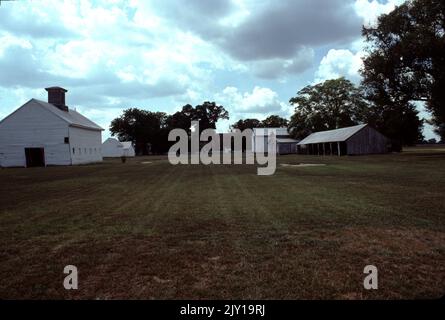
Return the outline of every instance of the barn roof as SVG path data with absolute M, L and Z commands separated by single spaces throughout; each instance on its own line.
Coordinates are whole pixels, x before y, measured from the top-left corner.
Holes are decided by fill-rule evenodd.
M 297 143 L 300 141 L 298 140 L 297 140 L 289 138 L 277 138 L 276 141 L 278 143 Z
M 68 111 L 63 111 L 58 108 L 52 104 L 36 99 L 31 99 L 63 120 L 69 123 L 70 126 L 78 127 L 83 128 L 94 130 L 98 130 L 103 131 L 101 130 L 105 130 L 92 121 L 82 115 L 73 109 L 69 109 Z
M 102 143 L 104 144 L 111 143 L 115 143 L 116 146 L 120 146 L 125 149 L 129 149 L 133 147 L 133 145 L 131 141 L 120 141 L 114 138 L 111 138 L 111 137 L 107 139 Z
M 120 143 L 117 139 L 109 137 L 110 138 L 108 138 L 101 144 L 110 143 L 112 142 L 118 144 Z
M 310 135 L 301 141 L 300 140 L 299 145 L 313 144 L 318 143 L 337 142 L 341 142 L 345 141 L 362 129 L 368 125 L 366 124 L 359 125 L 348 127 L 332 130 L 317 132 Z

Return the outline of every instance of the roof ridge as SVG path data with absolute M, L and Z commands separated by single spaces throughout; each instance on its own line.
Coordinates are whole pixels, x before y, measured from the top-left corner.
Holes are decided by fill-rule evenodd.
M 88 129 L 99 130 L 105 130 L 97 124 L 80 113 L 76 110 L 68 108 L 68 112 L 60 110 L 56 106 L 52 104 L 38 99 L 32 98 L 34 101 L 66 122 L 71 126 L 79 127 Z M 77 117 L 81 119 L 71 119 L 68 117 Z M 81 123 L 82 121 L 87 123 Z

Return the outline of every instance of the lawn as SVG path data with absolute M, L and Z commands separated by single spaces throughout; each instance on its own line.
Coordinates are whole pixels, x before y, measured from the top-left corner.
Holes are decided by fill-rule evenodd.
M 123 164 L 118 160 L 108 160 L 96 165 L 21 169 L 0 169 L 0 298 L 143 299 L 376 299 L 437 298 L 445 294 L 445 148 L 413 148 L 401 154 L 354 157 L 317 157 L 292 155 L 279 157 L 280 164 L 323 163 L 327 166 L 309 167 L 278 166 L 274 176 L 256 176 L 256 166 L 195 166 L 191 165 L 171 166 L 164 157 L 137 157 Z M 66 291 L 63 286 L 63 267 L 70 264 L 76 265 L 79 271 L 79 290 Z M 363 287 L 364 267 L 370 264 L 377 266 L 379 273 L 379 290 L 366 291 Z

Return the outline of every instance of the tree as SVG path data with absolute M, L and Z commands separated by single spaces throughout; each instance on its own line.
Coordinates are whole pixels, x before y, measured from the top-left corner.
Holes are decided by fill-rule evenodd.
M 294 138 L 301 139 L 313 132 L 335 129 L 343 127 L 355 125 L 366 120 L 368 111 L 368 105 L 363 96 L 361 89 L 356 87 L 352 82 L 343 78 L 332 80 L 328 80 L 322 83 L 307 86 L 298 92 L 296 97 L 290 98 L 290 104 L 295 105 L 295 112 L 290 121 L 289 128 L 290 133 Z
M 268 117 L 261 122 L 261 127 L 278 128 L 283 127 L 287 127 L 289 121 L 286 119 L 276 115 L 272 115 Z
M 112 136 L 117 136 L 120 141 L 131 141 L 135 144 L 136 152 L 139 154 L 148 154 L 149 152 L 160 153 L 165 152 L 167 137 L 166 126 L 165 126 L 167 117 L 165 113 L 161 112 L 152 112 L 135 108 L 125 109 L 122 115 L 111 122 L 110 129 Z
M 247 129 L 251 129 L 258 128 L 262 126 L 261 122 L 257 119 L 248 119 L 242 120 L 242 119 L 238 121 L 231 126 L 232 129 L 238 129 L 242 131 Z
M 430 144 L 436 144 L 437 142 L 438 141 L 434 138 L 432 138 L 428 140 L 427 143 Z
M 214 102 L 206 102 L 193 108 L 190 104 L 183 106 L 182 110 L 171 115 L 161 112 L 152 112 L 135 108 L 126 109 L 121 116 L 111 121 L 110 130 L 113 136 L 117 136 L 120 141 L 132 141 L 135 145 L 137 154 L 161 153 L 165 153 L 174 142 L 168 142 L 168 136 L 169 132 L 174 129 L 185 129 L 190 135 L 191 127 L 191 121 L 200 121 L 200 133 L 206 129 L 216 129 L 216 124 L 219 119 L 229 119 L 228 113 L 223 106 L 219 106 Z
M 169 130 L 176 129 L 181 129 L 185 130 L 189 133 L 190 133 L 191 121 L 191 117 L 183 111 L 180 111 L 173 114 L 174 115 L 169 115 L 166 120 L 166 124 Z
M 405 114 L 409 115 L 406 123 L 397 122 L 394 126 L 399 130 L 407 130 L 398 139 L 405 144 L 413 144 L 421 135 L 422 122 L 416 118 L 413 102 L 419 101 L 424 102 L 426 107 L 431 113 L 430 123 L 436 127 L 435 131 L 443 139 L 445 134 L 445 82 L 445 2 L 441 0 L 414 0 L 406 2 L 388 14 L 381 15 L 376 26 L 368 28 L 364 27 L 362 32 L 368 45 L 367 52 L 362 73 L 364 79 L 363 84 L 367 91 L 367 97 L 387 113 L 392 112 L 401 117 Z
M 192 121 L 199 121 L 200 128 L 200 132 L 206 129 L 216 129 L 216 124 L 218 120 L 223 119 L 229 119 L 229 114 L 227 110 L 223 106 L 219 106 L 214 102 L 210 102 L 206 101 L 206 102 L 193 108 L 191 105 L 185 105 L 182 110 L 183 115 Z

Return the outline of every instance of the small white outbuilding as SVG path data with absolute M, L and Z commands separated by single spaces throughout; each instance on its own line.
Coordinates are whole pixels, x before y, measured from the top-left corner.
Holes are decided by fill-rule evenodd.
M 276 154 L 289 154 L 296 153 L 297 149 L 297 145 L 299 141 L 291 138 L 288 132 L 288 128 L 254 128 L 252 138 L 252 148 L 254 153 L 263 153 L 268 151 L 269 145 L 273 135 L 275 136 L 276 142 Z
M 130 141 L 121 142 L 114 138 L 107 138 L 102 145 L 102 153 L 103 157 L 119 157 L 123 156 L 130 157 L 134 157 L 135 155 L 135 151 L 132 142 Z
M 27 167 L 57 165 L 70 165 L 91 163 L 102 161 L 101 146 L 101 140 L 102 128 L 76 111 L 65 106 L 65 94 L 68 90 L 58 87 L 46 88 L 48 95 L 48 102 L 41 101 L 36 99 L 31 99 L 0 122 L 0 167 Z

